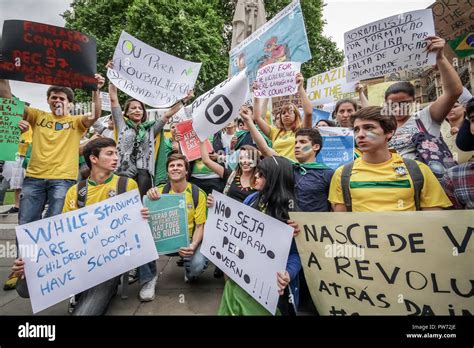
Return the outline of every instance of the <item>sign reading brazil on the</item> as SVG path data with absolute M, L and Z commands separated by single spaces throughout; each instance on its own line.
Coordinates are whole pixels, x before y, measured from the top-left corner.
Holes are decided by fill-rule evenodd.
M 310 292 L 318 312 L 323 315 L 474 315 L 474 226 L 471 211 L 453 211 L 441 211 L 358 213 L 338 213 L 336 219 L 333 213 L 290 213 L 291 219 L 298 223 L 301 231 L 296 240 L 299 253 Z
M 185 97 L 190 90 L 194 88 L 194 85 L 199 73 L 201 63 L 195 63 L 181 59 L 156 49 L 141 41 L 124 31 L 122 31 L 113 56 L 113 69 L 108 70 L 107 75 L 114 85 L 127 94 L 148 105 L 155 107 L 168 107 L 174 104 L 179 100 Z
M 147 220 L 143 219 L 140 212 L 142 206 L 138 190 L 133 190 L 83 208 L 16 227 L 16 233 L 19 245 L 20 255 L 25 262 L 25 273 L 34 314 L 70 297 L 130 270 L 157 259 L 158 255 Z
M 277 272 L 285 271 L 294 229 L 275 219 L 213 190 L 212 194 L 215 200 L 214 206 L 209 208 L 201 250 L 202 254 L 218 267 L 272 314 L 275 314 L 279 297 L 277 283 Z
M 97 90 L 97 82 L 94 76 L 96 72 L 96 39 L 80 32 L 46 24 L 20 20 L 6 20 L 4 23 L 0 51 L 3 58 L 0 62 L 0 78 L 12 80 L 93 90 Z
M 240 107 L 245 103 L 248 90 L 248 84 L 245 70 L 237 75 L 229 78 L 197 98 L 191 105 L 185 108 L 192 114 L 193 120 L 193 127 L 197 135 L 201 141 L 205 141 L 210 135 L 213 135 L 235 119 L 238 115 Z

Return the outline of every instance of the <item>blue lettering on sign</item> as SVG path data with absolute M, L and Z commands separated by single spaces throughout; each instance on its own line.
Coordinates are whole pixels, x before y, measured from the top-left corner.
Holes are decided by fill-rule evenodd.
M 71 274 L 72 270 L 68 270 L 68 271 L 60 276 L 54 277 L 44 283 L 40 284 L 40 287 L 42 295 L 48 294 L 54 291 L 54 290 L 63 286 L 68 282 L 73 280 L 76 278 Z
M 94 211 L 94 213 L 99 221 L 104 219 L 114 212 L 117 212 L 122 210 L 131 205 L 132 205 L 136 204 L 140 202 L 140 198 L 139 195 L 137 195 L 124 201 L 117 202 L 111 205 L 109 204 L 105 204 L 102 206 L 97 207 Z
M 90 272 L 97 267 L 101 267 L 107 263 L 112 261 L 125 254 L 129 255 L 129 252 L 134 248 L 129 248 L 126 242 L 122 244 L 115 248 L 110 249 L 109 251 L 104 254 L 101 254 L 97 256 L 91 257 L 87 262 L 89 267 L 88 272 Z

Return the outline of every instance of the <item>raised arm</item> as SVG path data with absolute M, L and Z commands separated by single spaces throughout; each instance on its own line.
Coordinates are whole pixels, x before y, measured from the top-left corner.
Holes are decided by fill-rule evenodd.
M 355 87 L 356 92 L 358 93 L 361 106 L 361 108 L 364 108 L 369 106 L 368 100 L 364 92 L 364 85 L 359 82 L 358 81 Z
M 301 98 L 304 115 L 303 118 L 303 128 L 312 128 L 312 116 L 313 108 L 311 103 L 304 88 L 304 78 L 301 72 L 296 75 L 296 82 L 298 85 L 298 94 L 299 92 Z
M 252 113 L 250 109 L 246 106 L 242 106 L 240 110 L 240 115 L 249 129 L 251 135 L 256 144 L 258 149 L 261 151 L 264 156 L 268 156 L 279 155 L 273 149 L 269 147 L 265 140 L 256 127 L 252 119 Z
M 253 115 L 255 122 L 266 136 L 269 137 L 270 135 L 271 128 L 270 127 L 267 123 L 264 116 L 261 115 L 266 115 L 267 107 L 269 99 L 267 98 L 257 98 L 253 97 Z M 254 91 L 257 87 L 258 89 L 256 82 L 254 82 L 253 87 Z
M 209 155 L 206 147 L 204 142 L 200 141 L 200 145 L 201 157 L 202 161 L 206 166 L 217 174 L 220 178 L 224 178 L 224 167 L 223 167 L 211 159 Z
M 97 90 L 94 90 L 92 93 L 93 113 L 89 116 L 85 116 L 82 118 L 82 122 L 85 128 L 88 128 L 92 126 L 98 119 L 101 115 L 102 109 L 100 94 L 100 88 L 102 88 L 105 83 L 105 79 L 100 75 L 96 73 L 95 77 L 97 81 Z
M 117 87 L 109 80 L 108 90 L 109 94 L 110 101 L 111 103 L 111 107 L 120 107 L 118 96 L 118 94 Z M 106 67 L 108 69 L 113 69 L 113 63 L 111 59 L 107 64 Z
M 444 39 L 434 36 L 430 36 L 425 39 L 430 41 L 426 51 L 437 52 L 436 61 L 437 67 L 440 73 L 443 90 L 443 94 L 430 105 L 430 113 L 433 120 L 440 123 L 444 120 L 463 91 L 463 87 L 459 76 L 444 54 L 444 47 L 446 42 Z
M 186 105 L 188 101 L 192 99 L 194 96 L 194 90 L 190 90 L 186 96 L 181 100 L 176 103 L 168 110 L 163 114 L 162 119 L 165 124 L 169 122 L 170 118 L 177 113 L 180 109 Z

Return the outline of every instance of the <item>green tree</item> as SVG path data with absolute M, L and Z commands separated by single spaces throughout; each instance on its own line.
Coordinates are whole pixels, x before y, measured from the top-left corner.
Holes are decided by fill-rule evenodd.
M 87 0 L 74 0 L 71 5 L 71 9 L 63 14 L 68 28 L 80 31 L 97 38 L 98 73 L 106 74 L 105 64 L 112 57 L 122 29 L 152 46 L 183 59 L 202 63 L 196 86 L 196 96 L 203 93 L 227 77 L 232 23 L 236 0 L 111 0 L 107 1 Z M 324 21 L 322 17 L 322 0 L 301 0 L 311 52 L 313 58 L 301 67 L 306 78 L 325 71 L 342 63 L 343 55 L 330 40 L 322 35 Z M 289 4 L 292 0 L 273 0 L 265 3 L 268 20 Z M 82 91 L 78 93 L 77 100 L 84 100 L 88 97 Z M 122 100 L 127 97 L 121 95 Z

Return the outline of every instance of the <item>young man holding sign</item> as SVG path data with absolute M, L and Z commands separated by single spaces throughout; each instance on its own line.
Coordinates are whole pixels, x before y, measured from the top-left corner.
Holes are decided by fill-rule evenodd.
M 206 194 L 196 186 L 186 180 L 189 169 L 189 164 L 185 156 L 181 154 L 171 154 L 167 161 L 167 169 L 169 180 L 168 184 L 157 187 L 151 188 L 147 193 L 148 198 L 152 200 L 160 199 L 161 194 L 185 193 L 188 216 L 188 229 L 191 242 L 188 247 L 184 247 L 179 250 L 179 256 L 184 257 L 185 277 L 185 282 L 195 282 L 208 266 L 208 260 L 201 254 L 200 249 L 204 231 L 204 224 L 206 220 Z M 155 289 L 157 278 L 156 267 L 151 268 L 144 274 L 143 266 L 139 269 L 140 279 L 140 283 L 144 284 L 139 295 L 141 301 L 152 301 L 155 296 Z M 149 209 L 143 208 L 146 212 Z
M 139 188 L 135 181 L 113 174 L 117 167 L 119 160 L 115 141 L 109 138 L 99 138 L 91 141 L 85 146 L 84 155 L 87 164 L 91 170 L 90 176 L 87 180 L 73 186 L 68 190 L 62 212 L 64 213 L 79 209 L 86 206 L 103 201 L 118 194 Z M 76 296 L 78 300 L 72 312 L 73 315 L 104 315 L 111 300 L 115 293 L 121 277 L 117 276 L 87 290 Z M 17 290 L 21 297 L 28 297 L 28 290 L 23 277 L 24 267 L 24 261 L 17 259 L 13 267 L 13 271 L 18 277 L 23 279 L 18 281 Z M 141 211 L 144 218 L 148 217 L 145 211 Z
M 74 185 L 78 176 L 79 150 L 79 143 L 82 136 L 88 128 L 94 124 L 101 114 L 101 102 L 99 89 L 104 85 L 104 78 L 96 73 L 97 89 L 92 95 L 93 111 L 91 116 L 73 116 L 69 114 L 74 98 L 74 91 L 67 87 L 51 86 L 47 92 L 47 101 L 51 109 L 51 113 L 28 107 L 25 107 L 24 120 L 28 121 L 33 131 L 32 151 L 23 186 L 20 203 L 19 221 L 20 225 L 42 219 L 42 213 L 47 200 L 48 204 L 48 210 L 45 217 L 53 216 L 61 213 L 66 193 L 69 188 Z M 0 79 L 0 97 L 11 98 L 11 93 L 8 81 Z

